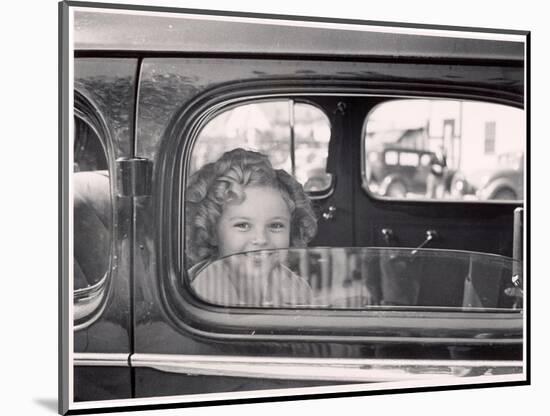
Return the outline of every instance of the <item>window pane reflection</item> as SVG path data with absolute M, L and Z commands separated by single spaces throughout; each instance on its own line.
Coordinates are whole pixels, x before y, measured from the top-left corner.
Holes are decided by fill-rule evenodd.
M 430 309 L 471 310 L 512 310 L 522 308 L 521 264 L 509 258 L 478 253 L 438 250 L 418 250 L 413 253 L 411 249 L 345 248 L 307 248 L 309 249 L 266 250 L 237 254 L 213 261 L 190 272 L 191 286 L 199 297 L 210 303 L 227 306 L 311 308 L 378 308 L 426 310 Z

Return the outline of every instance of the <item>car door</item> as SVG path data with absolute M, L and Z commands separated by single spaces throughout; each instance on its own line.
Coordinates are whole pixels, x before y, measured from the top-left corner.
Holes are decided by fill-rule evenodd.
M 140 156 L 152 161 L 155 167 L 151 197 L 137 198 L 136 213 L 135 271 L 136 287 L 135 308 L 136 312 L 135 353 L 132 358 L 136 376 L 136 396 L 230 391 L 328 384 L 329 380 L 308 379 L 284 380 L 285 377 L 262 377 L 252 365 L 252 378 L 247 370 L 243 373 L 220 369 L 222 376 L 216 376 L 209 369 L 185 371 L 192 356 L 199 357 L 200 365 L 206 365 L 205 360 L 235 356 L 250 357 L 286 356 L 295 352 L 304 357 L 328 357 L 331 346 L 308 345 L 298 340 L 281 342 L 253 342 L 195 337 L 193 329 L 171 314 L 183 312 L 195 302 L 182 304 L 182 299 L 163 300 L 167 296 L 177 295 L 171 290 L 182 285 L 182 276 L 173 275 L 169 280 L 164 280 L 167 255 L 170 251 L 164 244 L 175 239 L 165 233 L 174 226 L 162 227 L 182 214 L 174 204 L 180 199 L 171 192 L 181 192 L 181 161 L 193 153 L 193 141 L 186 138 L 191 121 L 205 112 L 218 107 L 225 101 L 235 106 L 235 95 L 240 95 L 244 107 L 252 101 L 267 104 L 293 101 L 294 105 L 324 114 L 326 124 L 332 126 L 329 133 L 331 142 L 341 144 L 345 132 L 340 101 L 328 95 L 318 96 L 321 86 L 296 96 L 293 84 L 302 71 L 319 70 L 320 63 L 329 74 L 339 68 L 331 63 L 287 62 L 280 60 L 239 60 L 239 70 L 235 72 L 233 59 L 207 58 L 152 58 L 143 60 L 139 88 L 137 152 Z M 336 158 L 327 169 L 336 178 L 328 188 L 316 192 L 312 195 L 318 213 L 332 216 L 323 229 L 322 244 L 349 245 L 352 239 L 350 185 L 351 168 Z M 267 74 L 272 78 L 282 78 L 287 80 L 275 83 L 262 80 Z M 177 249 L 170 258 L 181 265 Z M 218 317 L 227 323 L 231 316 L 222 314 Z M 343 346 L 332 346 L 344 354 L 348 354 Z M 339 153 L 341 158 L 349 151 L 345 146 Z M 289 374 L 290 368 L 284 361 L 285 375 Z M 266 315 L 266 320 L 281 319 Z M 192 88 L 187 82 L 193 78 Z M 249 86 L 242 82 L 248 78 Z M 335 204 L 336 209 L 328 209 Z
M 465 320 L 455 319 L 460 312 L 426 314 L 390 310 L 382 312 L 332 308 L 309 308 L 303 309 L 230 307 L 201 299 L 193 292 L 185 263 L 185 188 L 203 132 L 223 111 L 261 100 L 287 100 L 317 106 L 331 123 L 326 172 L 334 176 L 331 191 L 314 199 L 319 218 L 320 237 L 312 244 L 336 247 L 386 245 L 381 229 L 390 226 L 399 237 L 403 228 L 407 232 L 400 241 L 407 246 L 414 247 L 423 241 L 426 229 L 444 224 L 451 229 L 455 221 L 463 225 L 495 218 L 483 231 L 498 245 L 493 227 L 510 227 L 509 207 L 498 207 L 496 219 L 494 208 L 480 207 L 478 213 L 466 213 L 456 205 L 393 201 L 374 198 L 363 189 L 362 160 L 365 120 L 370 111 L 389 98 L 420 94 L 431 86 L 435 92 L 442 92 L 441 84 L 450 78 L 446 62 L 434 63 L 431 56 L 419 63 L 410 57 L 399 63 L 390 58 L 370 60 L 360 54 L 353 59 L 331 55 L 328 51 L 304 58 L 298 50 L 291 53 L 276 50 L 271 54 L 256 54 L 267 34 L 258 32 L 257 43 L 243 52 L 242 45 L 228 44 L 225 52 L 200 49 L 198 45 L 175 56 L 160 52 L 141 61 L 137 110 L 136 156 L 152 162 L 151 194 L 134 198 L 134 351 L 131 357 L 136 397 L 239 391 L 348 383 L 358 379 L 343 376 L 339 365 L 343 363 L 356 371 L 366 370 L 376 359 L 379 366 L 392 366 L 391 359 L 411 359 L 402 369 L 406 373 L 413 367 L 424 376 L 440 369 L 440 363 L 414 364 L 419 357 L 443 359 L 497 356 L 506 360 L 521 360 L 521 340 L 518 316 L 490 315 L 504 326 L 512 325 L 511 332 L 492 333 L 487 342 L 471 341 L 486 323 L 484 314 L 462 316 Z M 454 66 L 451 75 L 459 74 L 474 86 L 502 74 L 502 69 L 472 71 L 471 67 Z M 469 239 L 463 234 L 452 234 L 442 227 L 437 229 L 455 249 Z M 293 33 L 296 48 L 313 33 L 306 31 Z M 513 70 L 511 74 L 512 93 L 517 92 L 521 80 Z M 459 334 L 464 347 L 457 350 L 451 334 Z M 358 377 L 363 381 L 381 381 L 369 372 Z M 335 268 L 343 257 L 339 251 L 329 262 Z M 326 267 L 328 257 L 320 256 L 319 268 Z M 313 375 L 307 371 L 314 366 L 319 372 Z M 406 376 L 400 370 L 395 379 Z M 225 31 L 236 30 L 230 23 Z
M 125 194 L 124 179 L 126 170 L 120 167 L 133 155 L 133 117 L 137 59 L 106 58 L 100 55 L 75 58 L 74 113 L 73 202 L 74 236 L 74 324 L 73 353 L 74 401 L 121 399 L 132 398 L 131 370 L 128 361 L 132 346 L 132 314 L 130 300 L 130 287 L 132 244 L 132 213 L 131 194 Z

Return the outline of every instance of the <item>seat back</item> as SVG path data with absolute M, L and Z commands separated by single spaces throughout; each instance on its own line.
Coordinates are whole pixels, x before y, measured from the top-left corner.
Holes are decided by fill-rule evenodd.
M 88 171 L 74 173 L 73 177 L 74 251 L 74 290 L 82 289 L 94 285 L 100 281 L 107 272 L 109 267 L 112 236 L 112 208 L 109 177 L 107 171 Z

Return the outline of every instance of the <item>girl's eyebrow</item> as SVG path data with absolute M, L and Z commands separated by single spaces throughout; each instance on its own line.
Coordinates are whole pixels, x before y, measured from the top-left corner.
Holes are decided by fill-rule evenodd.
M 229 218 L 229 221 L 240 220 L 250 220 L 250 217 L 242 216 L 234 216 Z

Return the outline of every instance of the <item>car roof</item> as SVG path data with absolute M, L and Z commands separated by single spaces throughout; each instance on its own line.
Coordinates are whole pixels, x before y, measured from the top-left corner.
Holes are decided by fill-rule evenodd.
M 330 22 L 321 20 L 298 21 L 291 17 L 254 16 L 244 14 L 237 16 L 202 14 L 192 10 L 181 13 L 135 10 L 97 9 L 82 6 L 74 8 L 74 47 L 76 51 L 140 51 L 170 53 L 224 53 L 323 56 L 399 58 L 439 58 L 452 59 L 493 60 L 523 65 L 525 45 L 523 39 L 524 32 L 502 33 L 483 33 L 480 28 L 475 32 L 446 31 L 430 28 L 413 29 L 404 25 L 390 27 L 387 23 L 347 21 Z

